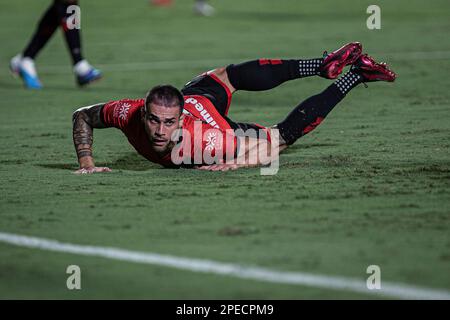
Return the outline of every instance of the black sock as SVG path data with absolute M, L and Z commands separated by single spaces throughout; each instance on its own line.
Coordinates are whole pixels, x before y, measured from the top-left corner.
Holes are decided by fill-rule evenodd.
M 359 74 L 352 71 L 347 71 L 344 75 L 334 82 L 334 83 L 342 94 L 344 96 L 352 89 L 356 86 L 362 82 L 362 78 Z
M 307 99 L 300 104 L 281 122 L 277 124 L 280 135 L 288 145 L 292 144 L 299 138 L 316 128 L 324 119 L 328 114 L 345 96 L 350 90 L 362 82 L 361 76 L 352 72 L 347 72 L 347 73 L 321 93 Z
M 316 75 L 318 74 L 318 70 L 323 60 L 321 57 L 316 59 L 302 60 L 288 60 L 266 59 L 262 59 L 250 61 L 235 65 L 234 64 L 230 65 L 226 68 L 230 82 L 236 90 L 261 91 L 271 89 L 289 80 Z
M 58 15 L 56 11 L 55 4 L 52 4 L 47 10 L 41 19 L 37 27 L 36 31 L 28 45 L 23 52 L 23 56 L 28 58 L 34 59 L 39 52 L 49 40 L 59 25 Z
M 76 5 L 78 1 L 65 1 L 67 2 L 60 1 L 56 1 L 54 5 L 55 5 L 56 10 L 60 23 L 61 24 L 66 41 L 72 60 L 74 65 L 83 59 L 81 51 L 81 45 L 80 30 L 75 28 L 73 29 L 68 29 L 66 19 L 72 15 L 72 13 L 67 13 L 67 8 L 71 5 Z

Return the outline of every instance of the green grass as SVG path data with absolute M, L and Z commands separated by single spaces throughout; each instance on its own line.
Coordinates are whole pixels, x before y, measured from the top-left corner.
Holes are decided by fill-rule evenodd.
M 38 17 L 50 1 L 30 0 L 0 3 L 0 113 L 0 231 L 55 239 L 79 244 L 109 246 L 166 254 L 254 265 L 277 269 L 366 279 L 366 266 L 374 264 L 381 266 L 382 281 L 392 281 L 433 288 L 450 289 L 450 90 L 449 1 L 379 1 L 382 11 L 382 30 L 371 31 L 365 28 L 367 1 L 301 1 L 212 1 L 219 11 L 214 18 L 199 18 L 191 13 L 191 1 L 178 1 L 175 7 L 168 9 L 149 7 L 147 1 L 82 1 L 82 28 L 85 54 L 92 63 L 101 67 L 105 75 L 102 81 L 82 90 L 75 86 L 69 58 L 60 31 L 36 60 L 45 89 L 38 92 L 25 91 L 19 80 L 7 76 L 8 59 L 21 50 L 32 33 Z M 180 87 L 196 74 L 214 67 L 208 61 L 237 62 L 247 58 L 270 57 L 314 57 L 351 40 L 360 40 L 371 55 L 388 61 L 400 77 L 395 84 L 377 83 L 355 89 L 329 116 L 322 125 L 281 156 L 281 168 L 276 176 L 260 176 L 258 168 L 221 173 L 163 169 L 139 157 L 118 130 L 95 130 L 95 155 L 97 162 L 112 167 L 113 173 L 82 176 L 71 174 L 77 164 L 71 138 L 71 114 L 78 107 L 112 99 L 142 97 L 151 86 L 160 83 L 172 83 Z M 0 298 L 369 298 L 374 296 L 299 286 L 272 284 L 180 271 L 166 268 L 20 248 L 0 243 Z M 317 77 L 289 82 L 270 92 L 236 94 L 230 112 L 231 118 L 242 121 L 254 121 L 269 125 L 281 119 L 301 100 L 324 89 L 330 82 Z M 79 264 L 82 270 L 82 291 L 67 291 L 65 269 L 70 264 Z M 138 68 L 136 64 L 157 61 L 187 61 L 183 67 Z

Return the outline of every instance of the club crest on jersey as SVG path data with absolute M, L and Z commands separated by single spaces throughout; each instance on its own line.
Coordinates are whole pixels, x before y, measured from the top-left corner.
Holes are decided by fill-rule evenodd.
M 206 143 L 205 150 L 210 151 L 212 151 L 216 146 L 219 147 L 218 144 L 221 141 L 217 139 L 217 133 L 215 132 L 209 132 L 206 137 Z

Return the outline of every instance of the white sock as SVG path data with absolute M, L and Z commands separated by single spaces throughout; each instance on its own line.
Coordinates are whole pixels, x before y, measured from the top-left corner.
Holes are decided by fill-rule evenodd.
M 23 57 L 20 62 L 20 66 L 25 72 L 29 74 L 33 77 L 37 77 L 37 72 L 35 66 L 34 60 L 28 57 Z
M 22 54 L 20 53 L 17 54 L 10 60 L 14 63 L 19 63 L 20 61 L 21 59 L 22 61 Z
M 204 0 L 198 0 L 197 2 L 196 0 L 194 7 L 194 11 L 198 14 L 206 16 L 210 16 L 214 14 L 215 13 L 215 9 L 209 4 Z
M 20 53 L 11 58 L 10 62 L 11 68 L 15 71 L 13 72 L 18 72 L 22 58 L 22 54 Z
M 75 74 L 82 76 L 86 75 L 92 68 L 92 66 L 86 61 L 88 60 L 83 59 L 74 65 L 73 69 Z

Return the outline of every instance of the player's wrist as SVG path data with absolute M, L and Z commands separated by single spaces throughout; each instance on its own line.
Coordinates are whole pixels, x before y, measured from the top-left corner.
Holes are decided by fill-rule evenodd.
M 95 167 L 94 161 L 92 157 L 90 156 L 79 157 L 79 162 L 80 168 L 91 168 Z

